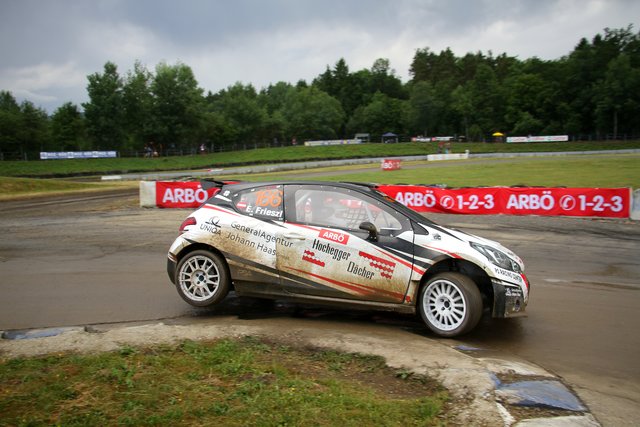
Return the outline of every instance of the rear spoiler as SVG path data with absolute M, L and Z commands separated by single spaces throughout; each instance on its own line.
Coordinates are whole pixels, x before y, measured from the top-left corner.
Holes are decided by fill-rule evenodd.
M 219 189 L 226 185 L 236 184 L 242 182 L 240 181 L 223 180 L 207 179 L 201 179 L 200 182 L 202 189 L 207 190 L 213 189 L 215 188 Z

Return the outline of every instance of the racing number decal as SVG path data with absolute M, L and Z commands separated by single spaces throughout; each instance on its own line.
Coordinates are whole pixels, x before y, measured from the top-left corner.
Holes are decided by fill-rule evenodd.
M 268 207 L 277 208 L 281 206 L 282 202 L 283 195 L 282 190 L 276 189 L 269 189 L 265 190 L 261 190 L 256 192 L 256 206 L 261 207 Z

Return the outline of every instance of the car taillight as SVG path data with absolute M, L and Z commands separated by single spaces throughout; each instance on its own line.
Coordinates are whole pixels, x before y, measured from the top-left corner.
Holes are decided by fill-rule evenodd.
M 189 217 L 183 221 L 179 229 L 179 232 L 182 233 L 186 232 L 186 227 L 197 224 L 196 218 L 194 217 Z

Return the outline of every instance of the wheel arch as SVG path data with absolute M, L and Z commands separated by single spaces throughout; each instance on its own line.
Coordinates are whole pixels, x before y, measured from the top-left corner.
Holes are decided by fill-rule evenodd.
M 224 262 L 224 266 L 228 275 L 230 279 L 230 285 L 232 290 L 234 287 L 233 278 L 232 278 L 227 258 L 225 256 L 222 252 L 213 246 L 202 243 L 194 243 L 183 248 L 176 256 L 176 264 L 178 264 L 184 257 L 193 252 L 199 250 L 205 250 L 215 254 L 221 258 Z
M 438 274 L 445 272 L 458 272 L 470 278 L 478 288 L 483 300 L 483 305 L 484 309 L 493 307 L 494 297 L 494 293 L 491 279 L 487 273 L 479 266 L 467 260 L 456 258 L 444 258 L 431 266 L 422 277 L 419 285 L 416 290 L 416 301 L 418 301 L 423 286 L 433 277 Z

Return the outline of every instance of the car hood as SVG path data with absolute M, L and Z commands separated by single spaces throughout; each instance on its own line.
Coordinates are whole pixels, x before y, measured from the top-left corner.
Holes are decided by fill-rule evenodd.
M 524 271 L 524 264 L 520 257 L 511 250 L 498 242 L 455 229 L 433 224 L 420 223 L 418 224 L 428 232 L 424 239 L 420 238 L 424 236 L 416 236 L 416 243 L 420 243 L 420 239 L 429 242 L 440 241 L 450 247 L 456 248 L 456 253 L 466 258 L 479 259 L 485 260 L 484 256 L 470 246 L 470 242 L 492 247 L 503 252 L 518 263 L 522 271 Z

